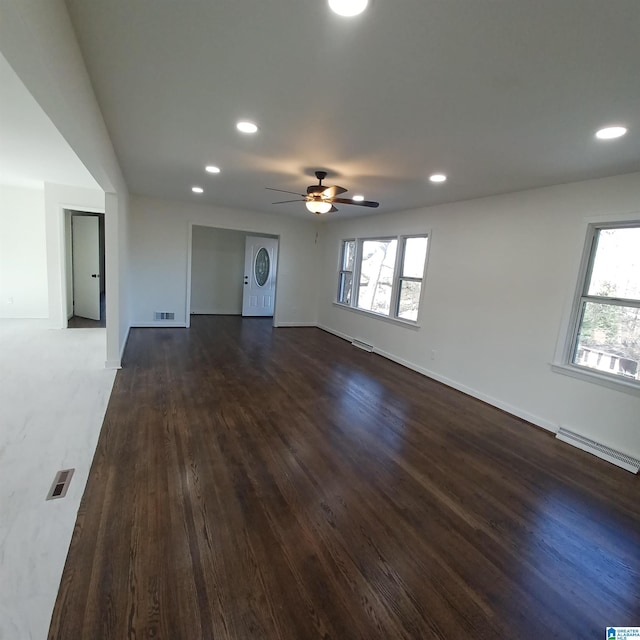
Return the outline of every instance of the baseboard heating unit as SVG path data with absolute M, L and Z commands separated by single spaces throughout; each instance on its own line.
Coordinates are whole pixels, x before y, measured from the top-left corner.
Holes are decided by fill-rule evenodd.
M 640 468 L 640 460 L 611 448 L 572 431 L 561 427 L 555 437 L 587 452 L 616 465 L 630 472 L 637 474 Z
M 371 345 L 357 339 L 353 339 L 351 343 L 354 346 L 358 348 L 368 352 L 372 352 L 373 350 L 373 345 Z

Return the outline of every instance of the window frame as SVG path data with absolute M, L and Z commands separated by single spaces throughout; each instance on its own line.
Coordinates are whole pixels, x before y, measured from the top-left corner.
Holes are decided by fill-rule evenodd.
M 554 361 L 551 365 L 553 371 L 614 389 L 640 396 L 640 380 L 624 377 L 617 374 L 575 363 L 574 358 L 577 351 L 583 315 L 583 305 L 588 302 L 626 307 L 640 308 L 640 300 L 607 296 L 590 295 L 588 291 L 595 262 L 599 235 L 599 230 L 635 228 L 640 226 L 640 214 L 613 220 L 591 220 L 587 222 L 585 238 L 575 291 L 567 319 L 563 323 L 565 328 L 563 337 L 559 340 Z
M 392 301 L 394 312 L 394 318 L 405 322 L 417 323 L 422 303 L 424 287 L 423 286 L 426 272 L 427 260 L 430 244 L 430 240 L 429 235 L 416 234 L 412 235 L 407 235 L 399 236 L 399 239 L 402 243 L 401 250 L 398 252 L 396 265 L 397 277 L 394 270 L 394 284 L 397 284 L 395 294 L 395 300 L 392 295 Z M 412 238 L 426 238 L 426 245 L 424 263 L 421 277 L 403 276 L 404 261 L 406 252 L 407 240 Z M 420 293 L 418 307 L 418 314 L 415 321 L 405 318 L 399 317 L 399 307 L 403 281 L 420 283 Z
M 424 298 L 424 283 L 426 276 L 431 239 L 431 232 L 424 232 L 412 234 L 368 236 L 342 239 L 339 254 L 337 298 L 334 304 L 353 311 L 396 323 L 418 327 Z M 360 287 L 361 266 L 363 253 L 363 246 L 366 241 L 388 242 L 395 240 L 397 244 L 393 272 L 389 314 L 372 311 L 358 306 Z M 424 264 L 421 278 L 402 276 L 402 269 L 406 247 L 406 240 L 412 238 L 425 238 L 427 242 Z M 400 290 L 402 280 L 420 282 L 421 286 L 417 317 L 415 321 L 397 316 L 400 299 Z M 340 294 L 343 270 L 345 246 L 347 242 L 355 242 L 355 249 L 352 292 L 350 305 L 340 301 Z
M 394 306 L 396 283 L 395 281 L 398 263 L 398 246 L 396 246 L 396 252 L 393 270 L 391 295 L 389 307 L 391 313 L 387 314 L 381 313 L 358 306 L 358 302 L 360 293 L 360 283 L 362 267 L 363 250 L 365 242 L 391 242 L 395 240 L 399 244 L 399 236 L 382 236 L 378 237 L 356 238 L 356 261 L 354 265 L 355 278 L 354 281 L 354 289 L 352 299 L 352 307 L 361 312 L 371 314 L 376 316 L 395 319 L 391 312 Z
M 343 275 L 351 274 L 352 280 L 351 300 L 353 300 L 354 293 L 355 273 L 357 254 L 357 242 L 355 238 L 349 238 L 341 240 L 341 247 L 339 259 L 338 283 L 337 296 L 337 303 L 345 306 L 349 306 L 351 305 L 341 301 L 344 285 Z M 354 252 L 354 259 L 353 270 L 344 269 L 345 261 L 345 253 L 346 245 L 351 242 L 355 243 Z

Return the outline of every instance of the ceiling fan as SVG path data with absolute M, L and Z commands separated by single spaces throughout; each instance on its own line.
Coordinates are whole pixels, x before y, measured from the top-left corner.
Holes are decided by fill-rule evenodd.
M 339 186 L 326 186 L 321 183 L 327 176 L 327 171 L 315 171 L 315 175 L 318 180 L 318 184 L 307 187 L 307 193 L 303 194 L 279 189 L 267 188 L 269 190 L 281 192 L 299 196 L 299 199 L 275 202 L 271 204 L 280 204 L 294 202 L 304 202 L 307 209 L 311 212 L 319 215 L 326 213 L 333 212 L 338 210 L 333 204 L 347 204 L 375 208 L 379 206 L 379 202 L 336 197 L 348 191 L 344 188 Z

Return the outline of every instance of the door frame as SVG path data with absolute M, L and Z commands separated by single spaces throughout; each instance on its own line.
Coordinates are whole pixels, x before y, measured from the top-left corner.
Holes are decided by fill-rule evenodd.
M 275 276 L 276 280 L 276 288 L 274 298 L 274 313 L 272 319 L 272 326 L 277 328 L 279 279 L 280 265 L 281 235 L 235 227 L 229 227 L 219 224 L 208 222 L 190 222 L 188 223 L 187 244 L 187 266 L 186 281 L 185 304 L 185 327 L 190 328 L 191 315 L 190 311 L 191 305 L 192 254 L 193 234 L 193 226 L 205 227 L 230 231 L 237 231 L 249 235 L 276 239 L 278 244 L 278 257 Z M 239 286 L 243 286 L 241 282 Z
M 67 260 L 72 257 L 72 246 L 68 246 L 66 234 L 66 221 L 67 215 L 72 215 L 73 211 L 83 212 L 90 214 L 101 214 L 104 216 L 105 268 L 108 261 L 107 234 L 106 227 L 107 223 L 107 219 L 105 207 L 95 207 L 78 204 L 60 203 L 57 208 L 58 210 L 58 217 L 56 223 L 59 241 L 60 253 L 59 273 L 60 283 L 60 307 L 57 311 L 60 315 L 60 320 L 61 328 L 68 329 L 68 320 L 67 313 L 68 297 L 72 293 L 68 291 L 67 282 Z M 107 299 L 107 291 L 105 286 L 105 299 Z
M 244 282 L 242 294 L 242 305 L 241 316 L 246 317 L 273 317 L 275 310 L 275 295 L 277 291 L 277 283 L 275 279 L 279 255 L 279 241 L 275 238 L 263 236 L 245 235 L 244 276 Z M 259 295 L 258 291 L 262 291 L 262 287 L 267 284 L 266 280 L 262 285 L 258 284 L 258 289 L 254 289 L 254 281 L 257 285 L 256 274 L 255 270 L 257 258 L 261 250 L 265 250 L 270 257 L 269 264 L 268 281 L 271 281 L 268 287 L 270 303 L 268 309 L 268 313 L 262 313 L 263 309 L 257 306 L 252 308 L 251 301 L 254 292 L 257 301 Z
M 102 320 L 102 312 L 106 310 L 106 218 L 103 212 L 92 211 L 87 208 L 77 208 L 75 209 L 65 209 L 65 243 L 64 260 L 66 273 L 65 274 L 65 296 L 63 301 L 67 322 L 70 318 L 68 311 L 70 305 L 72 312 L 72 316 L 75 315 L 75 266 L 73 240 L 73 217 L 98 217 L 98 269 L 100 274 L 99 287 L 99 295 L 100 315 Z M 102 307 L 101 300 L 103 293 L 105 298 L 105 308 Z M 67 222 L 70 226 L 70 234 L 68 234 Z M 71 297 L 71 305 L 68 304 Z

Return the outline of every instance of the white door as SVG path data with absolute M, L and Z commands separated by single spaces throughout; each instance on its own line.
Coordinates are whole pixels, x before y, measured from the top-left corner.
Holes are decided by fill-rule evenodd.
M 276 290 L 276 274 L 278 243 L 278 239 L 247 236 L 245 248 L 245 269 L 243 291 L 243 316 L 273 316 Z
M 74 315 L 95 320 L 100 320 L 100 284 L 99 251 L 99 221 L 98 216 L 87 216 L 73 215 L 72 221 L 73 269 L 73 285 Z

